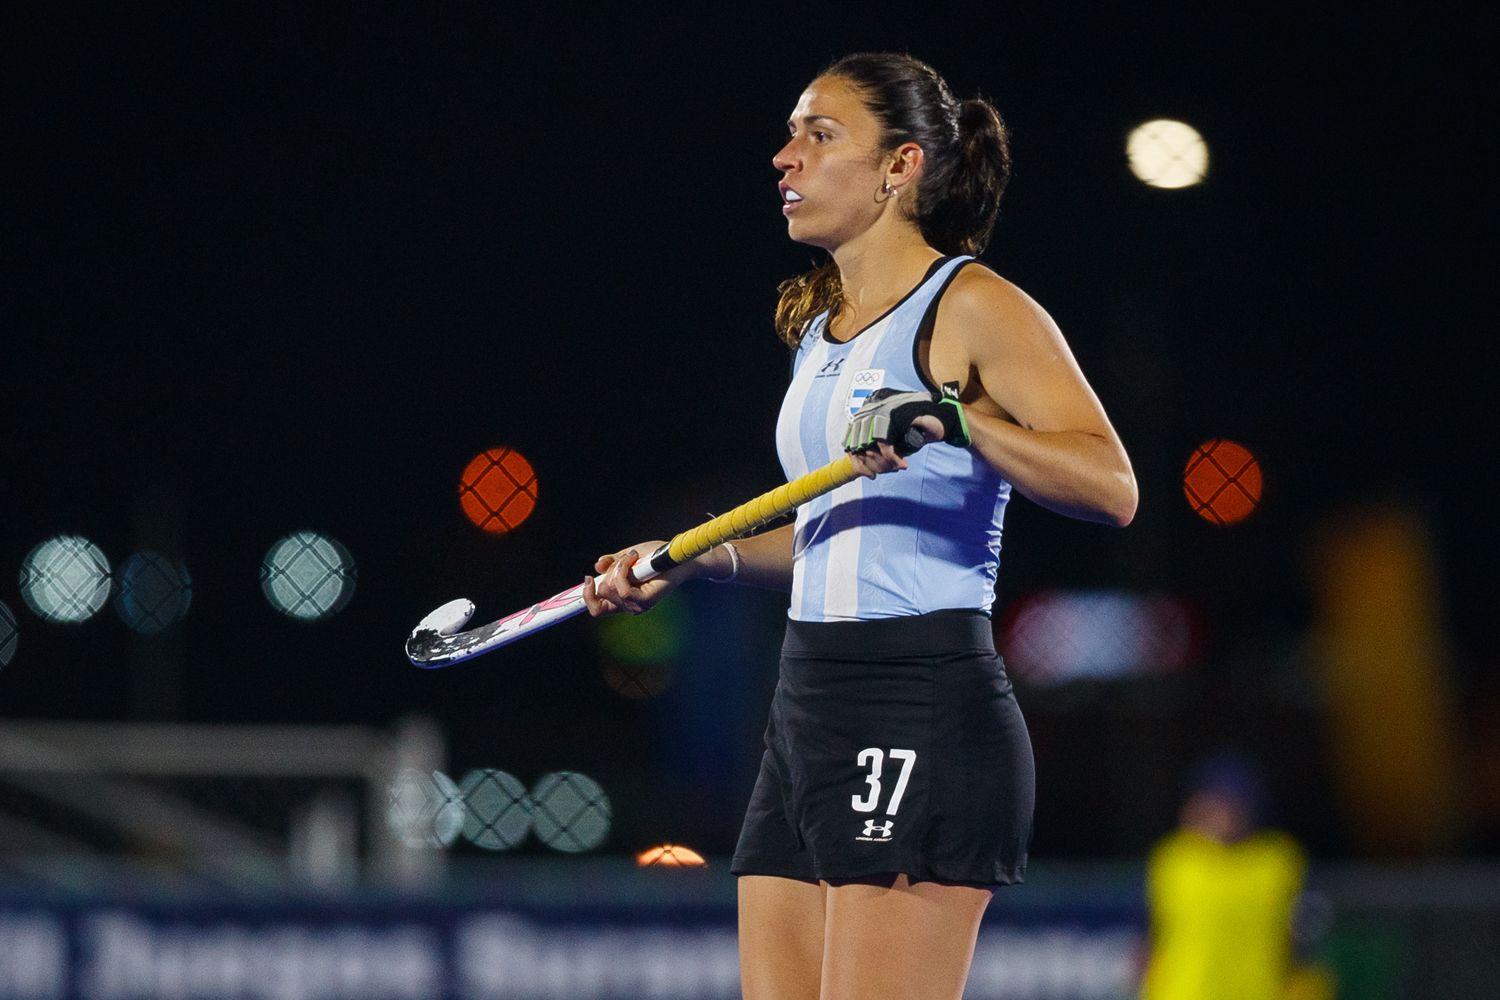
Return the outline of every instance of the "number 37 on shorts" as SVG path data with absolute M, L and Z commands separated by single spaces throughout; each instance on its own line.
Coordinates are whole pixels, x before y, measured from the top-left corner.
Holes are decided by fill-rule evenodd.
M 856 759 L 857 766 L 869 772 L 863 776 L 867 787 L 860 793 L 851 796 L 851 808 L 860 813 L 870 813 L 879 811 L 888 816 L 896 816 L 918 754 L 912 749 L 869 747 L 858 752 Z M 879 810 L 883 789 L 882 781 L 887 756 L 894 763 L 899 762 L 900 767 L 884 810 Z

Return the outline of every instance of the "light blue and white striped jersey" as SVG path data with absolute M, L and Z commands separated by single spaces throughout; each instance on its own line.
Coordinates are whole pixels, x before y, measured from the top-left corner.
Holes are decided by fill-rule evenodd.
M 908 457 L 908 468 L 869 479 L 862 477 L 802 506 L 796 514 L 790 618 L 800 621 L 835 621 L 897 617 L 955 608 L 991 610 L 998 567 L 1003 515 L 1011 486 L 974 452 L 937 442 Z M 919 333 L 931 330 L 939 296 L 970 256 L 955 256 L 936 261 L 922 282 L 887 312 L 847 342 L 837 343 L 826 335 L 827 313 L 813 319 L 795 356 L 792 380 L 777 423 L 777 447 L 788 480 L 827 464 L 840 454 L 848 420 L 872 391 L 888 387 L 903 391 L 936 390 L 918 370 L 915 351 Z

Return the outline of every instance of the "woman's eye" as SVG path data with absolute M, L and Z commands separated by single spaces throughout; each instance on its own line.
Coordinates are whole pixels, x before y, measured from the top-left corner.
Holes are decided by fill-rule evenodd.
M 830 133 L 818 130 L 807 132 L 806 136 L 815 143 L 820 144 L 829 141 L 832 137 Z M 800 134 L 793 130 L 784 136 L 785 141 L 790 142 L 798 139 Z

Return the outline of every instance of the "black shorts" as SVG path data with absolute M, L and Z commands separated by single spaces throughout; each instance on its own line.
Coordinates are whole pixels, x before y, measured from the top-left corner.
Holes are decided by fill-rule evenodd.
M 941 611 L 912 617 L 829 623 L 788 622 L 765 741 L 766 748 L 731 868 L 734 875 L 759 874 L 834 882 L 906 873 L 911 880 L 994 886 L 1023 881 L 1032 823 L 1035 779 L 1030 739 L 993 640 L 990 620 L 978 611 Z

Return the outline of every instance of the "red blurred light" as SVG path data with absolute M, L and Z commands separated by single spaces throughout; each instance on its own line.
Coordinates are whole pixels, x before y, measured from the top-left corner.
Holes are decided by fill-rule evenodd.
M 1261 468 L 1254 455 L 1242 445 L 1229 440 L 1216 438 L 1203 443 L 1195 449 L 1184 470 L 1183 482 L 1184 494 L 1195 513 L 1212 523 L 1224 525 L 1241 521 L 1254 512 L 1260 503 L 1263 484 Z
M 509 448 L 494 448 L 477 455 L 464 469 L 459 486 L 460 502 L 465 514 L 476 525 L 489 533 L 503 533 L 518 527 L 533 511 L 537 498 L 536 476 L 531 464 L 519 452 Z

